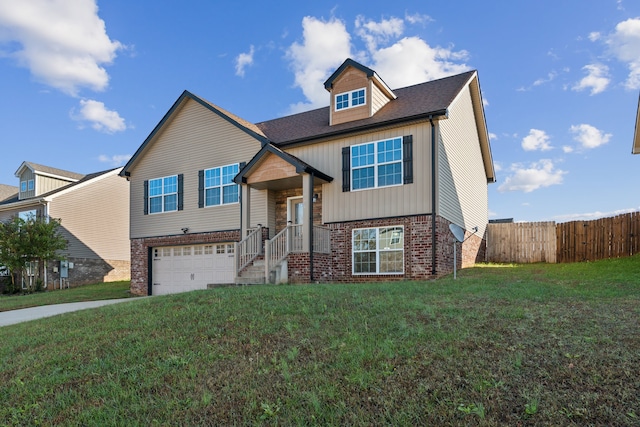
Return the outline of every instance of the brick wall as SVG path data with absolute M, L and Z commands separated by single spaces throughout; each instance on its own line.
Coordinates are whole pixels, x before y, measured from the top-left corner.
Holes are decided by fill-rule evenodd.
M 229 231 L 205 233 L 185 234 L 179 235 L 147 238 L 131 239 L 131 293 L 138 295 L 148 295 L 148 286 L 149 272 L 148 259 L 149 249 L 155 247 L 204 244 L 211 243 L 236 242 L 240 240 L 240 230 L 233 230 Z
M 275 192 L 275 205 L 276 233 L 282 230 L 287 224 L 287 199 L 290 197 L 302 197 L 302 188 L 295 188 L 281 191 Z M 322 186 L 320 185 L 314 187 L 313 192 L 319 195 L 318 200 L 313 205 L 313 223 L 316 225 L 322 225 Z

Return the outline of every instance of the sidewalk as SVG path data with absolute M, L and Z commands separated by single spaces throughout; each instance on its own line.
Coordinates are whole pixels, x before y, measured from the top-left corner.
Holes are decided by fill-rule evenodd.
M 122 299 L 116 299 L 58 304 L 43 306 L 14 310 L 4 312 L 0 312 L 0 327 L 53 316 L 64 313 L 76 311 L 98 307 L 126 301 L 132 301 L 138 298 L 124 298 Z

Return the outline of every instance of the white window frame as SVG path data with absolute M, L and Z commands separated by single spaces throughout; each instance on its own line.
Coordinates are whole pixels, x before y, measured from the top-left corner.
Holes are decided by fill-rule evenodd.
M 367 96 L 366 87 L 362 87 L 357 89 L 345 92 L 339 93 L 334 96 L 334 112 L 343 111 L 351 108 L 358 107 L 366 105 L 367 101 Z M 354 99 L 360 99 L 360 97 L 356 97 L 353 95 L 361 91 L 363 91 L 362 103 L 354 104 Z M 339 108 L 339 104 L 338 97 L 346 97 L 347 105 Z M 340 101 L 341 105 L 344 101 Z
M 26 181 L 21 181 L 20 186 L 20 191 L 22 192 L 26 192 L 27 190 L 27 181 L 25 180 Z
M 35 188 L 35 184 L 33 179 L 29 179 L 27 183 L 28 191 L 33 191 Z
M 350 146 L 350 191 L 360 191 L 381 188 L 399 186 L 403 185 L 404 169 L 403 137 L 396 137 L 390 138 Z M 378 156 L 378 144 L 382 142 L 395 141 L 400 141 L 400 158 L 389 161 L 379 161 Z M 400 183 L 379 185 L 379 171 L 380 167 L 395 164 L 397 163 L 400 167 Z M 373 145 L 373 163 L 370 164 L 354 166 L 354 149 L 369 145 Z M 354 188 L 355 179 L 354 178 L 354 171 L 367 169 L 368 168 L 373 168 L 374 172 L 373 181 L 373 186 L 357 188 Z
M 173 212 L 178 210 L 178 175 L 171 175 L 168 176 L 151 179 L 148 182 L 148 208 L 149 214 L 153 215 L 158 214 L 169 212 Z M 165 192 L 165 180 L 169 178 L 175 178 L 175 192 Z M 175 209 L 166 209 L 165 203 L 167 196 L 171 196 L 175 194 Z M 160 180 L 162 184 L 160 194 L 152 195 L 152 182 L 156 181 Z M 152 212 L 152 199 L 159 197 L 161 200 L 161 210 L 156 212 Z
M 240 191 L 239 185 L 234 182 L 233 178 L 240 171 L 239 163 L 235 163 L 231 164 L 225 165 L 219 167 L 211 168 L 204 170 L 204 207 L 211 207 L 237 204 L 239 203 Z M 207 173 L 215 170 L 219 170 L 219 179 L 220 183 L 217 185 L 207 185 Z M 219 203 L 215 204 L 208 204 L 207 190 L 219 189 Z M 224 199 L 224 189 L 234 187 L 235 187 L 237 196 L 235 201 L 225 202 Z M 224 174 L 225 168 L 235 168 L 235 172 L 231 176 L 230 182 L 224 183 L 225 176 Z
M 358 228 L 352 230 L 352 274 L 356 276 L 361 275 L 400 275 L 404 274 L 404 240 L 405 234 L 403 225 L 389 225 L 391 226 L 374 227 Z M 381 272 L 381 254 L 389 254 L 392 253 L 401 253 L 402 263 L 402 267 L 401 271 L 391 271 Z M 367 271 L 356 271 L 356 254 L 360 253 L 370 253 L 375 254 L 375 271 L 371 272 Z M 360 232 L 367 230 L 375 230 L 375 243 L 373 248 L 356 249 L 356 235 Z M 390 245 L 399 245 L 399 247 L 382 246 L 381 230 L 386 230 L 392 234 L 388 238 Z M 401 237 L 395 234 L 396 231 L 401 231 Z M 396 238 L 400 238 L 395 243 L 393 242 Z

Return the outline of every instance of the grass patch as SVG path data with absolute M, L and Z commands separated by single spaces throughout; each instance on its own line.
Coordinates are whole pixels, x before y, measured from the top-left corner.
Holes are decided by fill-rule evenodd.
M 640 425 L 640 392 L 640 256 L 628 259 L 569 265 L 486 266 L 460 271 L 455 282 L 451 276 L 437 281 L 370 284 L 236 287 L 151 298 L 52 317 L 45 322 L 31 322 L 0 329 L 0 425 L 465 425 Z
M 123 298 L 127 298 L 133 296 L 129 293 L 130 281 L 118 281 L 77 287 L 68 289 L 56 290 L 27 294 L 20 294 L 10 295 L 0 294 L 0 312 L 25 308 L 54 304 L 88 301 Z

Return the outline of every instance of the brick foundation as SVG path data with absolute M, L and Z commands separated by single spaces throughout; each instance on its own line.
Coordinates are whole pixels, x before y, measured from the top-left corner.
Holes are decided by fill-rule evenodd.
M 189 234 L 147 238 L 131 239 L 131 293 L 138 295 L 148 295 L 149 279 L 149 269 L 148 260 L 150 248 L 166 246 L 193 245 L 211 243 L 236 242 L 240 240 L 240 230 L 232 230 L 230 231 Z

